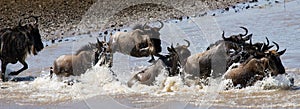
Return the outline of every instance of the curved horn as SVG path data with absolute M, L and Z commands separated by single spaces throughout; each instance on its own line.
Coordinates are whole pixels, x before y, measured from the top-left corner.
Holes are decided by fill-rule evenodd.
M 189 47 L 190 46 L 190 42 L 188 40 L 184 39 L 184 41 L 186 41 L 188 45 L 186 46 Z
M 267 37 L 265 37 L 267 41 L 267 46 L 269 46 L 269 41 Z
M 157 21 L 161 23 L 161 27 L 157 28 L 160 30 L 162 28 L 163 28 L 164 25 L 162 21 L 159 20 Z
M 272 41 L 275 45 L 277 49 L 275 50 L 278 51 L 279 50 L 279 46 L 276 42 Z
M 249 33 L 248 32 L 247 28 L 243 27 L 239 27 L 245 30 L 245 34 L 241 36 L 245 36 Z
M 223 30 L 222 35 L 223 40 L 229 39 L 225 37 L 225 32 Z

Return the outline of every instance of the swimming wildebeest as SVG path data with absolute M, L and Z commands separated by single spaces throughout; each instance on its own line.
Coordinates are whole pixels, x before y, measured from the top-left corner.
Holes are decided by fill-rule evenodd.
M 54 72 L 57 76 L 63 76 L 67 77 L 71 75 L 78 76 L 84 73 L 85 73 L 86 70 L 92 67 L 92 65 L 95 65 L 99 59 L 98 60 L 99 55 L 95 56 L 97 54 L 99 54 L 99 52 L 103 52 L 102 49 L 103 51 L 102 47 L 104 46 L 104 43 L 99 41 L 97 38 L 97 43 L 95 44 L 91 43 L 82 47 L 73 55 L 63 55 L 57 58 L 54 62 L 53 71 L 50 71 L 50 76 L 51 78 Z
M 237 58 L 235 59 L 231 59 L 236 61 L 233 62 L 238 63 L 242 63 L 246 61 L 248 60 L 246 59 L 257 58 L 261 58 L 265 56 L 265 52 L 267 51 L 275 45 L 269 45 L 269 41 L 267 37 L 266 36 L 267 43 L 262 43 L 258 42 L 254 44 L 252 44 L 252 40 L 250 40 L 250 43 L 246 43 L 242 45 L 241 46 L 241 51 L 239 51 L 235 54 L 234 58 Z
M 160 34 L 159 32 L 162 27 L 163 27 L 163 24 L 160 20 L 159 22 L 161 23 L 161 27 L 157 28 L 158 27 L 149 27 L 146 22 L 145 25 L 141 27 L 142 26 L 137 26 L 130 32 L 117 32 L 113 35 L 110 37 L 109 44 L 110 48 L 112 53 L 118 52 L 132 56 L 137 57 L 147 57 L 151 55 L 151 57 L 152 57 L 150 61 L 153 61 L 154 59 L 153 55 L 158 56 L 159 56 L 159 52 L 161 52 L 161 45 Z
M 188 57 L 191 56 L 191 53 L 189 49 L 187 48 L 190 46 L 190 42 L 189 41 L 184 39 L 185 42 L 186 40 L 187 44 L 188 45 L 179 45 L 179 44 L 178 42 L 176 48 L 175 46 L 175 51 L 178 53 L 180 61 L 182 66 L 184 66 Z
M 241 48 L 239 48 L 238 44 L 232 42 L 229 42 L 225 43 L 221 43 L 214 47 L 208 50 L 201 53 L 195 54 L 189 57 L 188 58 L 184 67 L 184 73 L 185 78 L 193 80 L 202 79 L 206 79 L 207 77 L 211 77 L 216 78 L 221 76 L 225 73 L 228 68 L 232 63 L 228 63 L 231 61 L 231 55 L 229 51 L 232 50 L 236 51 Z
M 144 84 L 148 85 L 152 85 L 155 80 L 155 79 L 162 71 L 166 69 L 169 73 L 168 76 L 174 76 L 180 73 L 180 67 L 181 67 L 178 54 L 177 53 L 173 46 L 167 48 L 169 52 L 169 54 L 165 56 L 162 56 L 152 64 L 152 65 L 138 73 L 133 76 L 127 83 L 128 86 L 130 87 L 136 83 Z
M 247 41 L 251 39 L 252 38 L 252 34 L 249 34 L 248 36 L 248 32 L 247 28 L 243 27 L 239 27 L 245 30 L 245 34 L 231 35 L 230 37 L 226 38 L 224 34 L 226 33 L 223 31 L 222 36 L 222 38 L 223 40 L 216 41 L 216 42 L 208 46 L 206 50 L 208 50 L 215 46 L 216 46 L 221 43 L 227 42 L 228 41 L 236 43 L 240 45 L 244 45 L 246 42 Z
M 265 57 L 259 59 L 257 58 L 252 58 L 247 62 L 243 63 L 239 66 L 236 68 L 231 69 L 228 71 L 226 73 L 224 77 L 226 79 L 232 79 L 233 85 L 236 86 L 239 84 L 243 87 L 249 86 L 254 84 L 256 81 L 261 80 L 265 77 L 268 76 L 267 72 L 270 72 L 272 76 L 275 76 L 279 74 L 285 74 L 285 70 L 283 65 L 282 64 L 280 57 L 282 55 L 285 53 L 286 49 L 279 51 L 279 47 L 277 43 L 273 42 L 276 45 L 277 49 L 278 50 L 270 50 L 266 52 L 265 53 Z
M 38 17 L 34 16 L 30 16 L 24 19 L 34 18 L 35 22 L 34 23 L 30 23 L 23 25 L 21 24 L 22 20 L 19 21 L 19 25 L 12 28 L 7 28 L 3 30 L 0 30 L 1 31 L 0 42 L 1 47 L 0 48 L 1 69 L 1 77 L 2 81 L 7 81 L 7 79 L 5 76 L 6 67 L 8 63 L 16 64 L 19 61 L 24 66 L 20 70 L 12 72 L 8 75 L 17 75 L 28 68 L 28 66 L 26 62 L 25 61 L 27 54 L 29 54 L 33 53 L 33 55 L 35 55 L 44 48 L 39 31 L 38 24 Z

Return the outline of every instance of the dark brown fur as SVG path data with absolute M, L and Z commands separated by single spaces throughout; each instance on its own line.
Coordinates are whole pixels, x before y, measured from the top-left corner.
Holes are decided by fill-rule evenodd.
M 23 66 L 24 67 L 19 70 L 14 72 L 12 72 L 8 75 L 17 75 L 28 68 L 28 66 L 26 62 L 25 61 L 27 54 L 31 54 L 32 53 L 35 55 L 44 48 L 43 44 L 41 40 L 41 35 L 40 35 L 37 22 L 38 22 L 37 17 L 31 16 L 27 18 L 24 19 L 28 19 L 32 17 L 37 21 L 33 24 L 27 24 L 23 26 L 22 26 L 20 22 L 19 25 L 11 29 L 6 28 L 6 29 L 1 30 L 1 34 L 0 43 L 1 47 L 0 49 L 1 67 L 1 71 L 2 71 L 1 75 L 2 81 L 6 81 L 5 72 L 7 64 L 10 63 L 14 64 L 18 62 L 19 61 Z
M 225 79 L 232 79 L 233 85 L 236 86 L 239 84 L 243 87 L 249 86 L 254 84 L 256 81 L 261 80 L 266 76 L 265 71 L 268 67 L 269 60 L 266 58 L 259 59 L 253 58 L 248 62 L 241 65 L 236 68 L 230 70 L 230 71 L 225 74 Z
M 236 68 L 230 70 L 226 73 L 224 77 L 227 79 L 232 79 L 232 81 L 235 86 L 239 84 L 243 87 L 249 86 L 254 84 L 257 80 L 261 80 L 263 78 L 268 75 L 266 71 L 270 72 L 272 76 L 275 76 L 279 74 L 286 74 L 285 69 L 281 61 L 280 56 L 284 54 L 286 50 L 278 51 L 279 49 L 279 47 L 277 43 L 273 42 L 276 45 L 277 49 L 275 50 L 270 50 L 265 52 L 265 56 L 259 59 L 257 58 L 251 58 L 250 60 L 243 63 L 239 66 Z

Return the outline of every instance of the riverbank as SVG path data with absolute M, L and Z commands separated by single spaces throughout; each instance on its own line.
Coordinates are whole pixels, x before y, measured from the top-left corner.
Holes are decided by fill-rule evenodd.
M 111 27 L 111 25 L 118 24 L 117 26 L 130 24 L 143 21 L 144 22 L 153 19 L 164 20 L 172 18 L 178 18 L 182 16 L 187 16 L 198 15 L 208 10 L 220 9 L 228 7 L 233 6 L 237 3 L 245 2 L 250 0 L 187 0 L 185 1 L 177 0 L 112 0 L 114 1 L 108 0 L 60 0 L 0 0 L 0 23 L 1 27 L 0 28 L 11 27 L 17 24 L 19 20 L 30 15 L 40 16 L 39 21 L 40 26 L 39 27 L 44 40 L 58 39 L 62 37 L 84 34 L 97 31 L 107 28 Z

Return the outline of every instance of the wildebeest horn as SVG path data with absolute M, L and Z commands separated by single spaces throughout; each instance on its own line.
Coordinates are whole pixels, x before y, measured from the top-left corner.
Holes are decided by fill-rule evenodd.
M 164 25 L 162 21 L 159 20 L 157 21 L 161 23 L 161 27 L 157 28 L 160 30 L 162 28 L 163 28 Z
M 246 36 L 248 33 L 248 32 L 247 28 L 243 27 L 239 27 L 245 30 L 245 34 L 242 36 Z
M 186 46 L 189 47 L 190 46 L 190 42 L 188 40 L 184 39 L 184 41 L 186 41 L 188 45 Z
M 223 30 L 222 35 L 223 40 L 225 40 L 229 38 L 225 38 L 225 32 Z
M 251 39 L 253 34 L 249 34 L 251 35 L 244 36 L 242 39 L 245 41 L 249 40 L 250 39 Z
M 269 46 L 269 41 L 267 37 L 266 36 L 267 43 L 264 47 L 265 50 L 268 50 L 274 46 L 274 45 Z
M 279 46 L 276 42 L 272 41 L 275 45 L 277 49 L 275 50 L 278 51 L 279 50 Z

